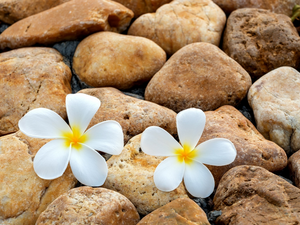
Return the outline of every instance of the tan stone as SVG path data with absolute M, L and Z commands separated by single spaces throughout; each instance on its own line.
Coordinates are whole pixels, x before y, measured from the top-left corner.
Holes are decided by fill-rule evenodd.
M 217 184 L 225 172 L 234 167 L 240 165 L 251 165 L 260 166 L 272 172 L 281 170 L 285 168 L 287 164 L 287 157 L 284 150 L 274 143 L 264 138 L 256 129 L 253 124 L 236 109 L 231 106 L 222 106 L 216 110 L 205 112 L 206 118 L 206 122 L 204 131 L 200 139 L 200 143 L 213 138 L 227 138 L 234 144 L 237 151 L 237 155 L 234 162 L 225 166 L 206 166 L 211 170 Z
M 78 45 L 74 54 L 73 63 L 73 67 L 75 72 L 82 81 L 91 86 L 96 87 L 115 87 L 119 89 L 128 89 L 137 84 L 141 84 L 149 81 L 153 76 L 164 64 L 166 60 L 166 53 L 156 44 L 152 41 L 145 38 L 119 34 L 111 32 L 101 32 L 91 35 L 86 38 Z
M 53 49 L 49 48 L 39 48 L 25 48 L 11 51 L 0 54 L 0 135 L 16 132 L 18 129 L 18 121 L 31 109 L 42 107 L 50 109 L 56 112 L 64 118 L 66 118 L 65 99 L 66 95 L 72 92 L 70 84 L 71 78 L 71 72 L 68 66 L 63 62 L 63 58 L 60 53 Z
M 172 56 L 157 74 L 156 73 L 146 87 L 145 95 L 145 99 L 167 107 L 177 112 L 192 107 L 199 108 L 204 111 L 213 110 L 223 105 L 237 105 L 246 95 L 251 83 L 251 79 L 248 73 L 237 63 L 223 52 L 217 47 L 208 43 L 193 43 L 181 49 Z
M 6 23 L 11 24 L 15 23 L 17 21 L 38 13 L 69 1 L 71 0 L 0 0 L 0 20 Z
M 50 140 L 30 138 L 20 132 L 16 133 L 0 137 L 0 221 L 1 224 L 10 225 L 30 225 L 34 224 L 40 213 L 43 212 L 50 203 L 59 196 L 75 186 L 76 182 L 77 182 L 69 167 L 62 176 L 54 180 L 44 180 L 38 177 L 34 171 L 33 166 L 33 159 L 38 150 Z
M 272 224 L 276 225 L 299 224 L 300 220 L 299 211 L 300 213 L 300 190 L 283 179 L 270 172 L 263 168 L 256 166 L 239 166 L 230 170 L 224 175 L 216 192 L 214 199 L 214 205 L 216 210 L 222 210 L 222 215 L 217 218 L 216 224 L 225 225 L 234 225 L 241 224 L 245 225 L 260 224 Z
M 55 224 L 59 225 L 78 224 L 84 224 L 88 225 L 92 224 L 127 225 L 136 225 L 139 221 L 139 216 L 133 204 L 124 196 L 114 191 L 102 188 L 93 188 L 84 186 L 84 187 L 75 188 L 64 194 L 51 203 L 43 213 L 39 217 L 36 224 L 39 225 L 46 225 Z
M 293 155 L 289 157 L 288 164 L 289 174 L 291 178 L 297 187 L 300 188 L 300 151 L 298 151 L 293 154 Z
M 143 218 L 137 225 L 152 225 L 157 224 L 172 225 L 176 224 L 187 225 L 208 225 L 210 224 L 207 219 L 205 212 L 193 201 L 187 198 L 179 198 L 157 209 Z
M 121 32 L 125 30 L 133 17 L 133 12 L 122 5 L 113 1 L 107 0 L 73 0 L 58 6 L 26 18 L 14 24 L 5 30 L 0 36 L 0 49 L 11 48 L 11 49 L 40 44 L 47 45 L 62 41 L 75 40 L 89 35 L 96 32 L 106 30 L 108 31 Z
M 172 55 L 178 50 L 186 45 L 196 42 L 207 42 L 218 46 L 221 38 L 222 32 L 226 22 L 226 17 L 223 11 L 211 0 L 175 0 L 170 3 L 162 6 L 154 13 L 150 13 L 142 15 L 136 20 L 134 22 L 129 29 L 128 34 L 145 37 L 151 39 L 165 50 L 168 55 Z
M 300 68 L 300 52 L 298 51 L 300 47 L 300 38 L 295 27 L 288 16 L 280 14 L 273 13 L 267 10 L 259 9 L 249 9 L 239 9 L 230 14 L 224 33 L 223 44 L 223 50 L 226 53 L 240 64 L 249 74 L 255 80 L 264 75 L 272 70 L 282 66 L 290 66 L 296 68 Z
M 124 94 L 118 90 L 114 88 L 95 88 L 93 89 L 84 89 L 79 92 L 84 93 L 99 98 L 101 102 L 101 106 L 91 121 L 90 127 L 100 122 L 108 120 L 114 120 L 120 123 L 123 130 L 125 143 L 131 138 L 143 132 L 147 127 L 152 126 L 157 126 L 161 127 L 174 136 L 177 132 L 176 125 L 176 113 L 171 110 L 153 103 L 128 96 Z
M 141 135 L 137 135 L 130 140 L 124 148 L 121 154 L 117 156 L 113 156 L 107 161 L 108 167 L 108 175 L 103 187 L 117 191 L 127 197 L 136 207 L 138 212 L 145 215 L 177 198 L 188 198 L 187 193 L 182 183 L 174 190 L 170 192 L 163 192 L 157 189 L 154 183 L 153 176 L 155 170 L 158 165 L 165 157 L 157 157 L 148 155 L 142 152 L 140 145 L 140 141 Z

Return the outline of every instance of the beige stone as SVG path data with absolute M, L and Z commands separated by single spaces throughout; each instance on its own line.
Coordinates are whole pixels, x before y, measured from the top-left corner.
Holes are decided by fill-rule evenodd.
M 116 2 L 108 0 L 73 0 L 58 6 L 34 15 L 17 22 L 5 30 L 0 36 L 0 49 L 12 48 L 11 49 L 29 46 L 37 44 L 49 45 L 58 42 L 70 40 L 75 40 L 82 38 L 99 31 L 108 31 L 121 32 L 125 30 L 133 17 L 133 12 L 122 5 Z
M 158 73 L 156 73 L 147 86 L 145 92 L 145 99 L 167 107 L 177 112 L 192 107 L 199 108 L 204 111 L 213 110 L 223 105 L 231 105 L 236 106 L 246 95 L 251 83 L 251 79 L 249 75 L 239 64 L 229 57 L 217 47 L 211 44 L 210 43 L 194 43 L 186 46 L 174 54 L 167 62 Z
M 296 68 L 300 68 L 300 38 L 298 32 L 288 16 L 280 14 L 273 13 L 267 10 L 246 8 L 244 9 L 239 9 L 230 14 L 224 33 L 223 44 L 223 50 L 226 53 L 240 64 L 249 74 L 255 80 L 276 68 L 283 66 L 290 66 Z
M 245 225 L 260 224 L 272 224 L 276 225 L 299 224 L 300 220 L 299 211 L 300 213 L 300 190 L 283 179 L 270 172 L 263 168 L 256 166 L 239 166 L 232 169 L 225 174 L 222 179 L 214 197 L 214 204 L 215 210 L 222 210 L 222 215 L 217 218 L 216 224 L 225 225 L 236 225 L 241 224 Z
M 18 129 L 18 121 L 31 109 L 42 107 L 50 109 L 56 112 L 65 119 L 66 118 L 65 99 L 66 95 L 72 92 L 70 84 L 71 78 L 71 72 L 68 66 L 63 62 L 63 58 L 60 53 L 53 49 L 49 48 L 39 48 L 24 48 L 3 53 L 0 54 L 0 135 L 16 132 Z
M 300 188 L 300 151 L 298 151 L 289 157 L 288 162 L 289 175 L 297 187 Z
M 102 188 L 93 188 L 84 186 L 84 187 L 75 188 L 64 194 L 51 203 L 43 213 L 38 218 L 36 225 L 57 225 L 82 224 L 88 225 L 92 224 L 115 225 L 136 225 L 139 221 L 139 216 L 133 204 L 124 196 L 114 191 Z
M 59 196 L 75 186 L 76 182 L 77 182 L 69 167 L 61 177 L 53 180 L 44 180 L 38 177 L 34 171 L 33 166 L 33 159 L 38 150 L 50 140 L 30 138 L 20 132 L 16 133 L 0 137 L 0 219 L 0 223 L 4 225 L 30 225 L 34 224 L 40 213 L 44 211 L 49 204 Z
M 90 127 L 100 122 L 108 120 L 114 120 L 120 123 L 122 127 L 124 135 L 124 139 L 125 143 L 131 138 L 143 132 L 147 127 L 152 126 L 157 126 L 161 127 L 174 136 L 177 132 L 176 125 L 176 114 L 174 111 L 150 102 L 134 98 L 126 95 L 114 88 L 95 88 L 91 89 L 84 89 L 79 92 L 84 93 L 99 98 L 101 102 L 101 106 L 91 121 Z
M 100 32 L 89 36 L 82 41 L 75 50 L 73 61 L 73 67 L 75 72 L 82 81 L 93 87 L 115 87 L 119 89 L 128 89 L 137 84 L 141 84 L 149 81 L 153 76 L 164 64 L 166 60 L 166 53 L 156 44 L 152 41 L 145 38 L 119 34 L 111 32 Z
M 218 46 L 220 41 L 223 29 L 226 22 L 226 17 L 223 11 L 211 0 L 175 0 L 170 3 L 162 6 L 154 13 L 145 14 L 139 17 L 129 28 L 128 34 L 145 37 L 151 39 L 165 50 L 168 55 L 172 55 L 178 50 L 186 45 L 196 42 L 207 42 Z
M 141 151 L 140 144 L 141 135 L 137 135 L 130 140 L 124 148 L 121 154 L 117 156 L 113 156 L 107 161 L 108 167 L 108 175 L 103 187 L 117 191 L 127 197 L 135 206 L 140 214 L 145 215 L 177 198 L 189 198 L 182 182 L 175 190 L 168 192 L 163 192 L 157 189 L 154 183 L 153 176 L 155 170 L 158 165 L 165 157 L 158 157 L 147 155 Z

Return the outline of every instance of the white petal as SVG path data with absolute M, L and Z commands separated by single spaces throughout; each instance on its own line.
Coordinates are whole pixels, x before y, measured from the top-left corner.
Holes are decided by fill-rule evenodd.
M 168 157 L 159 164 L 156 169 L 154 173 L 154 181 L 156 186 L 159 190 L 168 192 L 173 190 L 177 188 L 182 181 L 183 176 L 185 168 L 185 164 L 183 163 L 179 163 L 177 159 L 177 157 Z
M 38 176 L 44 179 L 51 180 L 49 179 L 54 179 L 59 177 L 62 176 L 67 167 L 69 161 L 71 150 L 71 148 L 65 145 L 65 141 L 61 139 L 56 139 L 58 140 L 53 140 L 47 143 L 39 150 L 35 156 L 34 161 L 34 169 Z
M 205 114 L 202 110 L 194 108 L 190 108 L 182 111 L 178 113 L 176 119 L 178 135 L 181 144 L 184 145 L 189 145 L 190 149 L 194 149 L 198 142 L 201 136 L 204 129 L 206 118 Z
M 24 116 L 20 119 L 18 124 L 19 128 L 22 132 L 28 136 L 38 138 L 61 138 L 62 136 L 62 132 L 70 132 L 71 130 L 70 128 L 64 120 L 55 112 L 51 110 L 44 108 L 38 108 L 30 111 Z
M 210 196 L 214 189 L 214 179 L 210 171 L 202 164 L 194 161 L 194 162 L 188 165 L 186 163 L 186 166 L 184 176 L 184 183 L 188 192 L 195 197 L 199 197 L 204 198 Z
M 85 133 L 87 137 L 87 141 L 84 144 L 94 149 L 114 155 L 119 155 L 121 152 L 124 146 L 124 138 L 122 128 L 120 124 L 118 122 L 114 121 L 104 121 L 92 127 Z
M 101 103 L 99 99 L 93 96 L 81 93 L 78 93 L 74 94 L 68 94 L 66 98 L 66 107 L 70 126 L 71 126 L 72 130 L 79 129 L 80 134 L 83 134 L 86 129 L 88 126 L 91 120 L 99 108 Z
M 157 156 L 173 156 L 176 154 L 174 153 L 176 149 L 182 149 L 182 147 L 168 132 L 161 128 L 156 126 L 152 126 L 145 129 L 146 130 L 142 133 L 141 142 L 141 147 L 143 151 L 147 154 Z
M 104 158 L 98 153 L 94 150 L 90 148 L 87 146 L 82 145 L 82 147 L 80 150 L 72 149 L 72 151 L 70 159 L 70 163 L 72 171 L 74 175 L 78 181 L 85 185 L 92 186 L 101 186 L 105 181 L 107 176 L 108 170 L 106 162 Z
M 235 160 L 237 153 L 236 149 L 232 142 L 230 140 L 222 138 L 215 138 L 204 142 L 198 145 L 195 150 L 195 151 L 199 152 L 195 155 L 198 155 L 193 159 L 201 163 L 202 163 L 210 165 L 221 166 L 226 165 L 231 163 Z

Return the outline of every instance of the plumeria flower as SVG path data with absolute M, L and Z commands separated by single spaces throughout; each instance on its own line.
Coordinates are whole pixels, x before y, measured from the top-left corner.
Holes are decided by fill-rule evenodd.
M 39 108 L 29 111 L 19 122 L 19 127 L 22 132 L 28 136 L 36 138 L 45 138 L 54 139 L 43 146 L 37 153 L 34 159 L 34 169 L 38 176 L 48 180 L 60 177 L 66 169 L 69 162 L 74 176 L 83 184 L 91 186 L 101 186 L 104 182 L 107 176 L 108 170 L 105 159 L 94 149 L 114 155 L 120 154 L 124 146 L 123 133 L 122 129 L 119 123 L 115 121 L 106 121 L 99 123 L 87 130 L 86 130 L 92 118 L 100 107 L 100 100 L 95 97 L 80 93 L 67 95 L 66 100 L 66 109 L 70 126 L 55 112 L 45 108 Z
M 147 154 L 157 156 L 168 156 L 168 158 L 164 159 L 157 167 L 154 173 L 154 181 L 156 186 L 159 190 L 168 192 L 177 188 L 184 178 L 184 183 L 187 190 L 192 196 L 206 198 L 213 192 L 215 183 L 212 175 L 208 168 L 202 164 L 220 166 L 227 165 L 234 161 L 237 153 L 235 147 L 232 142 L 227 139 L 221 138 L 215 138 L 204 142 L 196 146 L 203 132 L 206 118 L 204 112 L 199 109 L 191 108 L 186 110 L 179 112 L 176 119 L 178 135 L 180 143 L 177 142 L 170 134 L 160 127 L 154 126 L 148 127 L 143 133 L 141 139 L 141 149 Z

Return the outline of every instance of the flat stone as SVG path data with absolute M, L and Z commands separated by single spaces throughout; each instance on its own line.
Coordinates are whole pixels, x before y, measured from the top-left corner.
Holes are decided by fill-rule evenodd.
M 226 17 L 224 12 L 211 0 L 175 0 L 170 3 L 164 5 L 157 9 L 156 13 L 151 13 L 145 14 L 136 19 L 130 27 L 128 33 L 130 35 L 142 36 L 152 40 L 164 49 L 168 55 L 172 55 L 178 50 L 186 45 L 197 42 L 207 42 L 218 46 L 221 38 L 222 32 L 226 22 Z
M 118 225 L 122 224 L 131 225 L 136 225 L 139 221 L 139 216 L 133 204 L 124 196 L 114 191 L 103 188 L 95 188 L 84 186 L 83 187 L 75 188 L 62 195 L 50 204 L 47 208 L 39 217 L 36 224 L 38 225 L 61 224 L 84 224 L 88 225 L 93 224 L 103 224 Z
M 216 224 L 232 225 L 245 224 L 300 224 L 300 218 L 299 214 L 300 208 L 300 189 L 292 185 L 288 182 L 263 168 L 256 166 L 238 166 L 227 172 L 223 177 L 214 196 L 214 206 L 216 210 L 221 210 L 223 214 L 216 219 Z
M 99 32 L 85 38 L 77 47 L 73 59 L 73 67 L 80 80 L 92 87 L 115 87 L 119 89 L 128 89 L 138 84 L 142 84 L 149 81 L 153 76 L 164 64 L 166 60 L 166 53 L 156 44 L 152 41 L 146 38 L 120 34 L 109 32 Z
M 71 93 L 71 88 L 70 83 L 72 74 L 69 67 L 63 62 L 63 58 L 60 53 L 53 49 L 49 48 L 36 48 L 24 48 L 10 51 L 0 54 L 0 135 L 16 132 L 18 129 L 18 121 L 30 110 L 42 107 L 50 109 L 56 112 L 62 117 L 66 119 L 65 99 L 67 94 Z
M 140 214 L 145 215 L 178 198 L 188 198 L 187 192 L 184 187 L 183 182 L 174 190 L 170 192 L 163 192 L 157 189 L 154 183 L 153 176 L 155 170 L 158 165 L 165 157 L 157 157 L 145 154 L 140 147 L 140 143 L 141 135 L 137 135 L 130 140 L 125 146 L 121 154 L 116 156 L 112 156 L 107 162 L 108 166 L 108 175 L 103 187 L 106 188 L 117 191 L 127 197 L 135 206 Z
M 203 111 L 214 110 L 223 105 L 231 105 L 236 106 L 246 95 L 248 90 L 251 85 L 251 79 L 249 75 L 239 64 L 229 57 L 217 47 L 213 44 L 203 43 L 195 43 L 185 46 L 174 54 L 167 62 L 158 73 L 155 74 L 148 84 L 145 91 L 145 99 L 167 107 L 177 112 L 189 108 L 193 107 L 202 109 Z
M 300 151 L 298 151 L 289 157 L 288 162 L 289 176 L 290 176 L 292 180 L 299 189 L 300 187 Z
M 33 159 L 38 150 L 50 140 L 30 138 L 20 132 L 0 137 L 0 203 L 0 223 L 8 225 L 29 224 L 35 224 L 36 221 L 41 212 L 45 210 L 50 203 L 62 194 L 74 187 L 77 181 L 73 175 L 69 166 L 62 176 L 53 180 L 45 180 L 38 177 L 34 171 L 33 166 Z
M 224 32 L 223 45 L 223 50 L 226 53 L 240 64 L 249 74 L 255 80 L 276 68 L 283 66 L 290 66 L 296 68 L 300 68 L 300 52 L 298 51 L 300 47 L 300 37 L 295 27 L 288 16 L 281 14 L 273 13 L 267 10 L 246 8 L 244 9 L 239 9 L 231 13 L 227 21 L 227 25 Z
M 14 24 L 5 30 L 0 36 L 0 49 L 4 49 L 8 48 L 13 49 L 37 44 L 48 45 L 63 41 L 80 39 L 98 31 L 106 31 L 121 32 L 125 30 L 133 17 L 133 12 L 122 5 L 113 1 L 107 0 L 73 0 L 58 6 L 34 15 L 26 18 Z
M 100 122 L 108 120 L 114 120 L 120 123 L 122 127 L 124 135 L 124 139 L 125 143 L 134 136 L 135 136 L 143 132 L 147 127 L 152 126 L 157 126 L 161 127 L 171 134 L 173 135 L 177 134 L 176 123 L 176 114 L 174 111 L 153 103 L 128 96 L 124 94 L 118 90 L 114 88 L 90 88 L 81 90 L 80 93 L 84 93 L 99 98 L 101 102 L 101 106 L 93 118 L 90 123 L 90 127 Z

